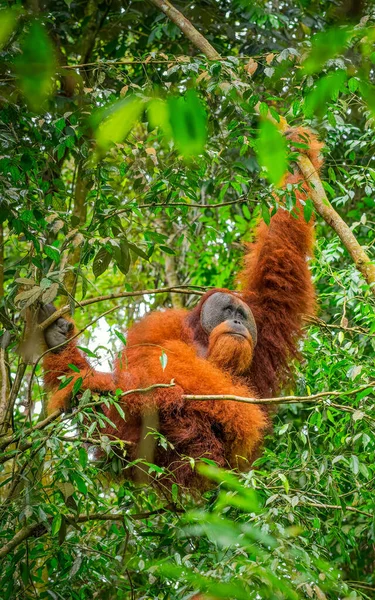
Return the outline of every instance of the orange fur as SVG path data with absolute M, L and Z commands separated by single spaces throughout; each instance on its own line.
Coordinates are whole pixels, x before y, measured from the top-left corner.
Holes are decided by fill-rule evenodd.
M 222 370 L 231 372 L 237 375 L 244 373 L 250 366 L 253 354 L 253 345 L 251 337 L 249 333 L 246 338 L 234 336 L 232 332 L 228 327 L 226 321 L 217 326 L 212 332 L 209 338 L 208 356 L 208 360 L 213 363 Z
M 174 381 L 175 387 L 155 389 L 147 393 L 135 393 L 121 398 L 127 419 L 122 419 L 114 407 L 101 409 L 115 424 L 117 428 L 105 427 L 105 433 L 134 443 L 127 458 L 136 459 L 144 418 L 158 411 L 159 428 L 171 445 L 166 451 L 157 446 L 154 462 L 171 470 L 176 481 L 190 487 L 203 486 L 188 463 L 181 459 L 185 454 L 196 459 L 205 457 L 215 460 L 220 466 L 243 467 L 249 464 L 259 451 L 268 422 L 265 412 L 257 405 L 226 401 L 183 401 L 183 394 L 208 395 L 268 396 L 276 393 L 289 371 L 290 360 L 298 355 L 297 342 L 301 334 L 302 316 L 314 310 L 315 299 L 306 259 L 311 254 L 313 241 L 312 222 L 305 223 L 300 204 L 307 198 L 308 188 L 304 183 L 301 191 L 296 191 L 298 216 L 293 216 L 281 207 L 268 225 L 259 225 L 256 243 L 250 246 L 241 277 L 242 292 L 231 292 L 244 300 L 252 309 L 258 329 L 258 341 L 254 349 L 251 341 L 227 335 L 224 324 L 218 326 L 209 338 L 200 323 L 201 308 L 206 299 L 218 290 L 208 291 L 193 311 L 171 310 L 150 313 L 130 329 L 126 346 L 116 363 L 113 375 L 94 372 L 72 341 L 60 355 L 50 354 L 45 359 L 46 383 L 53 392 L 49 410 L 67 406 L 76 378 L 83 377 L 82 389 L 109 392 L 119 389 L 126 391 Z M 287 134 L 293 142 L 308 140 L 308 153 L 316 168 L 320 168 L 320 144 L 312 134 L 301 128 Z M 59 378 L 62 374 L 75 376 L 68 386 L 58 391 Z M 297 173 L 287 175 L 287 183 L 298 183 L 302 177 Z M 73 363 L 80 368 L 80 374 L 73 374 L 67 363 Z M 164 370 L 160 358 L 163 352 L 168 359 Z
M 306 259 L 313 254 L 313 218 L 306 224 L 301 203 L 307 200 L 309 191 L 307 183 L 303 181 L 301 189 L 294 190 L 297 198 L 296 214 L 292 215 L 281 207 L 272 218 L 269 226 L 261 223 L 257 231 L 257 241 L 249 245 L 240 279 L 243 290 L 243 296 L 253 310 L 258 330 L 258 340 L 248 378 L 253 382 L 260 396 L 273 396 L 290 375 L 290 360 L 298 356 L 297 342 L 302 333 L 302 321 L 303 315 L 315 313 L 315 295 Z M 286 133 L 287 137 L 292 141 L 308 144 L 308 149 L 298 151 L 307 154 L 318 172 L 323 164 L 320 153 L 322 145 L 310 131 L 304 128 L 297 128 Z M 301 184 L 301 174 L 296 170 L 287 175 L 285 183 Z

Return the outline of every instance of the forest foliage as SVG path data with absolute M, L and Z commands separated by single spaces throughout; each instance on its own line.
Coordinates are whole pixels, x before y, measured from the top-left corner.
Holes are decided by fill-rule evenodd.
M 175 5 L 216 50 L 217 58 L 209 58 L 157 7 L 163 2 L 38 0 L 29 3 L 9 2 L 0 11 L 0 485 L 1 589 L 4 600 L 36 598 L 109 599 L 189 599 L 199 592 L 213 598 L 256 599 L 357 599 L 374 597 L 375 321 L 374 288 L 332 226 L 316 214 L 316 243 L 311 268 L 317 292 L 318 316 L 307 315 L 301 363 L 295 365 L 295 377 L 283 394 L 298 397 L 279 404 L 261 456 L 243 475 L 220 470 L 208 459 L 194 466 L 212 482 L 212 489 L 199 498 L 176 486 L 166 489 L 160 466 L 146 463 L 151 483 L 140 487 L 129 481 L 116 451 L 121 444 L 98 433 L 105 417 L 94 411 L 99 402 L 113 403 L 121 415 L 119 397 L 100 398 L 85 391 L 73 413 L 46 416 L 47 394 L 43 387 L 41 331 L 34 318 L 38 304 L 51 302 L 70 311 L 83 333 L 78 345 L 98 369 L 113 361 L 126 338 L 126 328 L 148 310 L 165 307 L 193 307 L 202 292 L 212 286 L 234 288 L 245 242 L 251 241 L 258 219 L 268 221 L 278 205 L 274 190 L 290 212 L 296 202 L 292 189 L 278 189 L 286 170 L 296 155 L 278 129 L 284 118 L 290 126 L 309 125 L 324 143 L 325 166 L 321 176 L 326 196 L 370 259 L 374 261 L 375 195 L 374 133 L 375 121 L 375 12 L 372 2 L 206 0 L 194 3 L 182 1 Z M 317 210 L 310 199 L 303 208 L 306 220 Z M 104 460 L 93 457 L 92 444 L 100 446 Z M 152 432 L 160 445 L 168 442 L 156 431 Z

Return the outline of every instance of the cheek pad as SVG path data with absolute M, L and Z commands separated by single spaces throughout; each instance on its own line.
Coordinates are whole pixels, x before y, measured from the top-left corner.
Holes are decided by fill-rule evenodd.
M 213 329 L 223 321 L 223 312 L 224 308 L 231 300 L 228 296 L 230 295 L 222 292 L 216 292 L 209 297 L 204 303 L 202 307 L 201 312 L 200 318 L 201 324 L 206 333 L 210 333 Z
M 255 347 L 257 343 L 257 328 L 256 323 L 251 310 L 249 308 L 250 314 L 248 318 L 248 329 L 252 338 L 254 346 Z
M 202 307 L 200 318 L 201 324 L 205 332 L 209 334 L 221 321 L 220 314 L 218 310 L 212 305 L 208 305 L 205 303 Z

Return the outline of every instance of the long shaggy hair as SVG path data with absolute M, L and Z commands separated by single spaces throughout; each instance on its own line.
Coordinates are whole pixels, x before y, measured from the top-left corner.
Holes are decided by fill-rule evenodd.
M 89 389 L 103 393 L 146 388 L 153 385 L 175 383 L 174 387 L 155 388 L 146 393 L 138 392 L 123 396 L 121 401 L 125 414 L 124 420 L 114 406 L 102 409 L 116 426 L 105 426 L 103 433 L 129 442 L 126 460 L 135 460 L 142 452 L 145 427 L 153 424 L 167 438 L 168 448 L 155 445 L 152 461 L 172 472 L 170 479 L 192 488 L 205 486 L 185 457 L 208 458 L 222 466 L 246 468 L 259 452 L 269 422 L 265 411 L 255 404 L 222 400 L 212 401 L 184 400 L 184 395 L 231 395 L 253 397 L 266 397 L 276 394 L 290 372 L 290 361 L 298 355 L 297 342 L 301 335 L 302 316 L 314 312 L 315 300 L 306 258 L 311 255 L 313 242 L 312 221 L 305 223 L 302 207 L 308 195 L 307 183 L 302 183 L 302 189 L 296 190 L 297 202 L 294 216 L 282 208 L 272 217 L 269 227 L 263 223 L 258 227 L 256 243 L 248 245 L 241 276 L 242 291 L 210 290 L 192 311 L 172 310 L 151 313 L 133 326 L 128 333 L 128 343 L 116 365 L 113 375 L 93 371 L 72 340 L 60 354 L 48 354 L 44 361 L 46 385 L 54 392 L 48 409 L 67 408 L 75 381 L 82 377 L 81 389 Z M 250 306 L 257 325 L 258 341 L 254 348 L 251 341 L 228 335 L 224 325 L 219 325 L 209 337 L 202 327 L 200 320 L 202 306 L 209 296 L 218 291 L 228 292 L 238 296 Z M 307 152 L 317 170 L 321 167 L 320 151 L 321 145 L 308 130 L 298 129 L 287 135 L 294 142 L 308 142 Z M 68 364 L 75 364 L 80 370 L 66 387 L 59 389 L 61 375 L 73 375 Z M 284 183 L 301 183 L 301 174 L 291 172 Z

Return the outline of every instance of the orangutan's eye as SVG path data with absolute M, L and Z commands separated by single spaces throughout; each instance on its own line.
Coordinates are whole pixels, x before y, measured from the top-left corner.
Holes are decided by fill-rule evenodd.
M 247 316 L 243 310 L 244 309 L 239 308 L 237 311 L 240 317 L 245 321 L 247 320 Z

